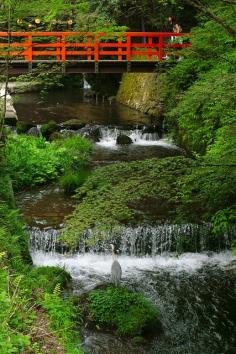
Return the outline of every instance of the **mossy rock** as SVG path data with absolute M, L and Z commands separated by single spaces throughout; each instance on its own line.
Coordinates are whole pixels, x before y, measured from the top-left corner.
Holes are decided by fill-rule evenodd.
M 127 288 L 121 287 L 108 286 L 108 287 L 101 289 L 97 289 L 90 292 L 87 298 L 87 309 L 89 313 L 88 318 L 92 319 L 94 325 L 113 330 L 119 335 L 125 335 L 133 337 L 141 336 L 145 336 L 146 333 L 150 334 L 150 329 L 153 334 L 160 331 L 159 311 L 157 309 L 150 301 L 146 299 L 142 293 L 136 293 L 129 290 Z
M 132 139 L 126 135 L 124 134 L 122 134 L 118 136 L 117 139 L 116 143 L 120 145 L 129 145 L 133 143 Z
M 72 119 L 67 121 L 66 121 L 62 123 L 63 128 L 67 129 L 76 130 L 80 129 L 84 127 L 85 127 L 86 124 L 77 119 Z
M 57 131 L 56 131 L 52 133 L 49 138 L 49 141 L 52 141 L 62 139 L 64 138 L 63 134 Z
M 56 122 L 54 121 L 50 121 L 47 123 L 42 125 L 40 131 L 41 129 L 41 133 L 44 138 L 49 139 L 50 135 L 55 132 L 59 131 L 59 128 Z
M 27 131 L 33 127 L 34 127 L 34 125 L 27 122 L 22 121 L 18 121 L 16 124 L 16 130 L 18 134 L 23 134 L 27 132 Z

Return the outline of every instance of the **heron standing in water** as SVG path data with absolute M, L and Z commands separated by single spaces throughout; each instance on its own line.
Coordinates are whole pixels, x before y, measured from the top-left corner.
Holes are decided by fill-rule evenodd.
M 111 244 L 112 254 L 113 258 L 113 262 L 111 268 L 111 279 L 113 283 L 114 283 L 116 287 L 120 282 L 122 274 L 122 270 L 120 265 L 115 254 L 115 249 L 113 244 Z

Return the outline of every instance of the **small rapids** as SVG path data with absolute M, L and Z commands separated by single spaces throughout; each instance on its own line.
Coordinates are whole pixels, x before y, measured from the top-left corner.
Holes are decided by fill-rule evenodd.
M 146 128 L 145 127 L 126 130 L 116 127 L 110 128 L 112 127 L 100 127 L 101 138 L 97 145 L 104 147 L 111 148 L 118 148 L 117 142 L 117 138 L 121 135 L 125 135 L 131 139 L 133 144 L 139 146 L 162 146 L 168 148 L 177 149 L 177 147 L 171 143 L 166 139 L 161 138 L 158 132 L 145 132 Z
M 110 243 L 115 244 L 116 249 L 120 255 L 141 256 L 153 256 L 169 252 L 181 253 L 188 250 L 192 252 L 217 251 L 221 251 L 229 248 L 232 241 L 232 236 L 235 230 L 232 230 L 221 237 L 215 238 L 209 237 L 212 227 L 210 224 L 204 223 L 202 224 L 166 224 L 153 226 L 145 225 L 120 227 L 113 230 L 107 231 L 100 234 L 101 239 L 98 239 L 95 245 L 91 245 L 96 236 L 92 230 L 87 230 L 78 245 L 78 251 L 82 254 L 89 252 L 100 254 L 103 253 L 105 254 L 110 252 Z M 46 252 L 53 252 L 58 251 L 65 254 L 66 249 L 60 241 L 60 229 L 56 229 L 48 227 L 44 228 L 36 227 L 30 227 L 30 247 L 34 250 L 40 250 Z

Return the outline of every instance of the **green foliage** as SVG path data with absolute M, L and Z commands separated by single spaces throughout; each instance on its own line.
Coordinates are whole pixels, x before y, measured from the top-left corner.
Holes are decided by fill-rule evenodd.
M 8 138 L 6 143 L 5 152 L 9 170 L 15 188 L 18 189 L 27 186 L 31 186 L 44 183 L 44 182 L 55 179 L 58 175 L 60 166 L 59 157 L 56 150 L 52 144 L 48 144 L 41 138 L 21 136 L 13 136 Z
M 191 151 L 201 153 L 205 153 L 208 146 L 214 143 L 216 135 L 217 129 L 232 125 L 236 126 L 235 112 L 236 102 L 234 93 L 236 89 L 236 77 L 235 73 L 231 73 L 219 66 L 209 71 L 192 84 L 190 88 L 187 90 L 176 108 L 172 109 L 168 116 L 173 120 L 177 117 L 178 121 L 178 128 L 180 132 L 180 137 L 182 145 L 186 146 Z
M 172 219 L 176 217 L 176 212 L 172 205 L 168 203 L 176 197 L 176 186 L 178 178 L 188 174 L 192 166 L 198 165 L 198 163 L 183 157 L 174 157 L 160 160 L 156 159 L 127 163 L 121 163 L 99 168 L 91 175 L 78 191 L 75 197 L 80 201 L 72 217 L 68 218 L 64 232 L 63 241 L 71 246 L 76 246 L 78 241 L 86 229 L 93 228 L 97 239 L 105 237 L 104 232 L 111 227 L 114 227 L 123 223 L 140 221 L 140 214 L 137 210 L 136 203 L 142 203 L 152 198 L 152 203 L 156 203 L 161 199 L 163 205 L 166 201 L 167 207 L 165 218 Z M 159 214 L 155 213 L 155 220 L 163 220 L 163 215 L 160 207 Z
M 53 293 L 53 292 L 55 288 L 59 283 L 62 288 L 67 288 L 70 284 L 71 280 L 71 276 L 64 270 L 56 267 L 48 267 L 44 266 L 46 267 L 33 268 L 29 273 L 27 277 L 25 278 L 24 283 L 25 288 L 32 289 L 39 288 L 43 289 L 44 294 L 45 293 Z
M 59 130 L 57 125 L 55 121 L 49 121 L 49 122 L 42 125 L 40 129 L 42 136 L 48 139 L 52 133 L 58 130 Z
M 69 138 L 63 140 L 61 139 L 53 142 L 52 144 L 54 148 L 58 151 L 59 159 L 60 157 L 60 162 L 63 168 L 63 171 L 68 171 L 70 170 L 75 171 L 84 166 L 88 163 L 90 156 L 92 152 L 92 143 L 88 140 L 78 135 L 76 135 Z
M 5 186 L 5 192 L 1 193 L 1 197 L 5 202 L 0 202 L 0 314 L 0 352 L 4 354 L 29 352 L 32 353 L 44 353 L 45 338 L 35 339 L 35 323 L 43 308 L 42 300 L 52 295 L 57 314 L 50 317 L 49 322 L 52 329 L 57 328 L 58 336 L 65 353 L 80 353 L 76 348 L 78 344 L 75 340 L 74 333 L 71 328 L 77 323 L 74 314 L 78 313 L 72 301 L 66 300 L 65 301 L 60 298 L 61 289 L 68 287 L 71 279 L 70 275 L 63 270 L 55 267 L 48 267 L 32 268 L 32 263 L 28 249 L 28 235 L 24 230 L 24 226 L 18 212 L 7 205 L 7 198 L 3 198 L 4 195 L 8 195 L 11 188 L 9 177 L 7 175 L 7 166 L 4 166 L 5 176 L 2 168 L 0 178 L 0 185 L 5 181 L 3 177 L 6 177 L 8 182 Z M 47 303 L 46 301 L 44 311 L 47 311 Z M 47 331 L 47 322 L 45 325 L 45 331 Z M 59 318 L 64 318 L 60 323 Z M 52 337 L 53 333 L 49 335 Z M 48 311 L 51 315 L 49 308 Z
M 110 287 L 104 290 L 95 290 L 90 293 L 88 299 L 88 307 L 93 321 L 97 324 L 102 326 L 117 329 L 118 334 L 125 335 L 136 336 L 143 333 L 144 329 L 156 327 L 158 323 L 157 319 L 159 314 L 158 310 L 141 294 L 131 292 L 124 288 Z
M 15 269 L 20 270 L 25 262 L 31 263 L 28 248 L 28 235 L 23 229 L 24 224 L 22 222 L 19 215 L 18 211 L 9 208 L 5 203 L 0 203 L 0 238 L 1 252 L 4 252 L 5 256 L 4 258 L 6 264 Z
M 6 143 L 5 152 L 8 165 L 9 173 L 13 181 L 13 185 L 17 189 L 27 186 L 32 186 L 56 179 L 60 175 L 65 171 L 77 169 L 87 163 L 92 149 L 91 143 L 87 140 L 79 136 L 75 136 L 67 139 L 55 141 L 51 143 L 46 142 L 43 138 L 38 138 L 26 136 L 10 136 Z
M 89 171 L 81 168 L 75 172 L 71 171 L 68 172 L 60 178 L 60 185 L 64 190 L 65 193 L 69 195 L 74 193 L 75 192 L 77 188 L 81 187 L 83 184 L 87 179 L 89 175 Z
M 34 67 L 31 73 L 23 75 L 20 75 L 17 79 L 17 81 L 22 82 L 32 83 L 33 87 L 36 86 L 40 88 L 40 94 L 42 98 L 46 95 L 48 91 L 65 87 L 69 87 L 82 88 L 83 86 L 83 76 L 79 74 L 71 76 L 62 74 L 62 69 L 61 64 L 55 64 L 51 67 L 46 64 L 39 63 L 35 68 Z
M 167 113 L 166 117 L 169 126 L 174 128 L 177 141 L 189 150 L 198 153 L 205 153 L 209 146 L 215 143 L 215 139 L 218 134 L 218 129 L 235 126 L 235 112 L 236 102 L 234 93 L 235 89 L 236 77 L 235 69 L 236 59 L 234 47 L 234 40 L 216 21 L 203 18 L 199 26 L 192 30 L 191 39 L 192 47 L 182 52 L 184 59 L 169 71 L 165 76 L 165 84 L 162 94 Z M 211 10 L 218 16 L 221 21 L 235 28 L 235 24 L 232 6 L 222 5 L 220 1 L 216 1 Z
M 75 347 L 78 345 L 77 332 L 75 329 L 75 324 L 81 324 L 81 314 L 75 307 L 72 299 L 62 299 L 60 296 L 60 286 L 56 286 L 55 291 L 51 294 L 46 293 L 41 303 L 43 308 L 47 310 L 48 316 L 50 320 L 51 326 L 51 330 L 55 332 L 60 341 L 63 345 L 67 353 L 74 354 L 81 354 L 80 350 Z

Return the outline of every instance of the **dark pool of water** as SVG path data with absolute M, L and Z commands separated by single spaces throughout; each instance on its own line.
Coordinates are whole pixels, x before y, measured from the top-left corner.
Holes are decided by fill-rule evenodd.
M 108 124 L 112 125 L 143 124 L 150 124 L 150 118 L 146 115 L 129 108 L 123 105 L 116 103 L 109 104 L 108 100 L 103 103 L 99 100 L 98 104 L 92 99 L 88 99 L 83 96 L 83 91 L 78 89 L 72 90 L 68 88 L 64 90 L 55 90 L 52 92 L 47 93 L 47 95 L 42 96 L 37 92 L 34 93 L 18 94 L 13 102 L 16 109 L 19 120 L 31 122 L 37 124 L 41 124 L 51 120 L 58 122 L 62 122 L 71 119 L 78 119 L 85 123 Z

